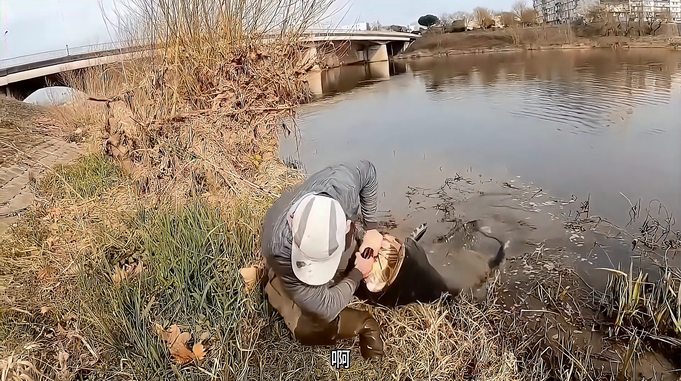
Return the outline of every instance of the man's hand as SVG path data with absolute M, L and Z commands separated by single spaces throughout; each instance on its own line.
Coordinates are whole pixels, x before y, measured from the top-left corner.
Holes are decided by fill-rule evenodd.
M 364 236 L 362 244 L 360 245 L 359 252 L 363 252 L 365 248 L 369 247 L 373 249 L 374 256 L 378 256 L 379 251 L 381 247 L 383 238 L 382 234 L 377 230 L 374 229 L 366 231 Z
M 366 259 L 362 258 L 361 253 L 362 252 L 358 252 L 355 256 L 355 267 L 362 273 L 364 278 L 368 277 L 370 275 L 373 265 L 374 261 L 373 257 Z

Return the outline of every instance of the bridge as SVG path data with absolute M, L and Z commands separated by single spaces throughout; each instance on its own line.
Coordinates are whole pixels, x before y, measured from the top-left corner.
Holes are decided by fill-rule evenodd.
M 0 60 L 0 90 L 8 96 L 23 99 L 38 89 L 60 83 L 60 73 L 132 59 L 153 48 L 145 44 L 115 43 L 102 44 L 74 47 L 45 52 Z M 300 37 L 312 57 L 325 57 L 324 67 L 335 67 L 358 63 L 367 63 L 386 62 L 393 56 L 403 51 L 419 36 L 411 33 L 384 31 L 357 31 L 309 30 Z

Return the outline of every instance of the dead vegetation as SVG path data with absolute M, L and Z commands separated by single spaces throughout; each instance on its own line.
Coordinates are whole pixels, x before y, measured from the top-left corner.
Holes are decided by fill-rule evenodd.
M 80 135 L 85 133 L 83 125 L 95 127 L 87 131 L 125 171 L 133 177 L 142 191 L 183 195 L 230 192 L 245 188 L 258 192 L 264 191 L 246 179 L 255 175 L 264 163 L 274 161 L 277 133 L 292 131 L 284 124 L 294 113 L 295 106 L 308 99 L 303 76 L 311 63 L 304 59 L 305 49 L 298 44 L 298 36 L 325 11 L 328 2 L 307 0 L 300 2 L 257 1 L 251 2 L 208 0 L 178 3 L 161 0 L 134 0 L 119 16 L 129 21 L 121 30 L 132 41 L 145 41 L 152 49 L 140 52 L 134 60 L 65 76 L 64 82 L 90 96 L 75 106 L 62 107 L 58 118 Z M 268 188 L 265 193 L 277 193 Z
M 218 207 L 204 196 L 175 206 L 135 192 L 132 179 L 120 173 L 111 160 L 102 156 L 87 156 L 70 166 L 61 167 L 39 184 L 44 207 L 35 209 L 2 244 L 3 307 L 0 317 L 2 363 L 4 374 L 35 379 L 165 379 L 179 377 L 187 379 L 275 379 L 329 379 L 338 373 L 328 365 L 328 347 L 304 347 L 293 340 L 280 318 L 268 311 L 259 292 L 245 293 L 238 269 L 257 260 L 259 228 L 262 216 L 273 199 L 246 193 Z M 450 379 L 452 374 L 502 380 L 521 379 L 513 348 L 494 320 L 501 316 L 497 303 L 477 304 L 465 296 L 453 302 L 409 306 L 393 311 L 378 309 L 374 311 L 384 327 L 389 354 L 386 360 L 378 365 L 355 360 L 350 371 L 340 376 L 349 379 L 381 379 L 395 374 L 400 379 Z M 95 176 L 103 177 L 90 187 L 82 187 Z M 341 347 L 357 346 L 345 341 Z
M 49 121 L 43 109 L 39 107 L 31 105 L 0 95 L 0 165 L 11 165 L 17 163 L 26 158 L 25 151 L 27 147 L 38 145 L 46 140 L 48 136 L 54 136 L 60 133 Z
M 260 219 L 275 194 L 300 177 L 276 160 L 276 139 L 285 118 L 292 117 L 295 105 L 306 99 L 304 50 L 297 44 L 297 35 L 325 11 L 326 2 L 231 1 L 205 0 L 178 3 L 161 0 L 135 0 L 122 19 L 131 21 L 122 28 L 132 39 L 142 37 L 154 49 L 142 52 L 132 60 L 68 75 L 65 81 L 89 97 L 56 109 L 51 116 L 71 140 L 88 142 L 93 153 L 70 165 L 57 168 L 37 186 L 39 202 L 2 243 L 0 253 L 3 303 L 0 313 L 2 379 L 97 379 L 240 378 L 256 344 L 255 311 L 242 291 L 237 269 L 256 259 Z
M 256 259 L 259 222 L 272 199 L 247 194 L 221 202 L 222 209 L 206 196 L 181 203 L 173 203 L 137 193 L 132 179 L 122 173 L 112 160 L 101 155 L 90 155 L 71 165 L 59 167 L 38 185 L 41 202 L 2 242 L 0 256 L 3 301 L 0 313 L 0 329 L 4 336 L 0 347 L 4 374 L 62 380 L 86 378 L 99 379 L 131 376 L 136 379 L 167 379 L 183 365 L 195 364 L 184 371 L 189 378 L 199 378 L 208 370 L 223 378 L 232 378 L 244 361 L 239 347 L 252 348 L 250 327 L 242 325 L 254 312 L 243 292 L 238 273 L 239 268 Z
M 676 27 L 669 9 L 663 9 L 652 11 L 643 7 L 632 7 L 629 9 L 619 9 L 621 10 L 609 9 L 606 5 L 596 4 L 589 7 L 584 16 L 574 22 L 574 27 L 575 31 L 578 35 L 587 37 L 602 36 L 615 36 L 634 37 L 664 35 Z M 668 23 L 669 31 L 664 25 Z M 670 36 L 677 35 L 673 32 Z
M 656 270 L 645 272 L 640 270 L 635 274 L 632 265 L 628 272 L 613 269 L 609 269 L 610 274 L 605 289 L 600 295 L 598 305 L 604 315 L 613 326 L 609 332 L 612 336 L 631 341 L 638 340 L 663 348 L 664 351 L 669 353 L 669 358 L 681 359 L 681 274 L 677 268 L 666 264 Z
M 542 47 L 561 46 L 568 44 L 576 44 L 593 45 L 593 41 L 577 37 L 568 25 L 529 27 L 523 27 L 518 24 L 504 29 L 490 30 L 478 30 L 460 33 L 436 33 L 426 34 L 414 42 L 404 54 L 408 56 L 419 53 L 450 54 L 494 50 L 510 50 L 522 48 L 537 49 Z M 509 17 L 513 16 L 509 12 Z
M 276 196 L 301 177 L 276 159 L 276 136 L 285 120 L 292 116 L 296 105 L 306 99 L 303 61 L 294 36 L 319 10 L 317 1 L 304 1 L 288 7 L 283 3 L 211 1 L 170 2 L 137 0 L 139 7 L 130 20 L 148 21 L 128 30 L 132 36 L 144 36 L 159 49 L 139 59 L 70 76 L 66 81 L 91 97 L 61 108 L 52 116 L 73 140 L 89 142 L 93 153 L 71 165 L 58 167 L 37 184 L 38 203 L 0 244 L 0 372 L 2 380 L 147 379 L 406 379 L 565 380 L 602 379 L 588 349 L 575 346 L 569 334 L 547 337 L 545 327 L 528 325 L 503 311 L 492 287 L 486 300 L 475 301 L 466 295 L 432 304 L 374 311 L 384 330 L 388 356 L 379 364 L 360 361 L 354 344 L 353 368 L 341 373 L 329 367 L 329 347 L 304 347 L 294 341 L 281 320 L 267 308 L 259 292 L 246 293 L 237 270 L 258 260 L 259 230 L 263 214 Z M 670 300 L 670 293 L 657 291 L 658 299 Z

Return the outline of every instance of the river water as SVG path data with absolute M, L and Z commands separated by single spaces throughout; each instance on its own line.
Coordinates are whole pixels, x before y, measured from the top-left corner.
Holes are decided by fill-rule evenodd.
M 464 220 L 482 218 L 512 243 L 511 256 L 530 251 L 550 241 L 556 246 L 572 245 L 575 263 L 587 274 L 589 266 L 628 267 L 631 236 L 621 235 L 608 256 L 584 259 L 579 256 L 599 238 L 566 229 L 562 222 L 571 219 L 585 200 L 589 200 L 589 215 L 599 215 L 635 234 L 639 224 L 630 222 L 631 206 L 640 203 L 639 221 L 649 208 L 659 219 L 681 215 L 681 53 L 659 49 L 620 51 L 606 49 L 509 53 L 420 59 L 390 63 L 390 75 L 372 78 L 377 71 L 363 66 L 343 67 L 323 77 L 324 96 L 301 110 L 298 121 L 298 133 L 282 140 L 281 157 L 299 162 L 310 173 L 332 163 L 361 158 L 371 160 L 377 167 L 380 188 L 379 207 L 384 218 L 394 220 L 398 234 L 406 234 L 420 222 L 427 221 L 432 235 L 445 233 L 450 227 L 452 218 L 442 218 L 448 210 Z M 446 267 L 452 260 L 437 255 L 436 247 L 431 261 Z M 442 208 L 444 196 L 452 208 Z

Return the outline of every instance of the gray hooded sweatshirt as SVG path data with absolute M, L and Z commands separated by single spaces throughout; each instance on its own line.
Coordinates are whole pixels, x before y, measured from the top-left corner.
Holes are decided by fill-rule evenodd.
M 268 267 L 272 269 L 281 280 L 285 291 L 304 313 L 318 318 L 326 322 L 332 321 L 350 302 L 363 277 L 360 271 L 354 267 L 343 279 L 336 279 L 323 286 L 311 286 L 299 280 L 294 274 L 291 261 L 292 233 L 286 217 L 290 209 L 300 198 L 308 193 L 323 193 L 337 200 L 343 208 L 347 219 L 357 222 L 363 221 L 366 229 L 375 229 L 377 225 L 376 215 L 377 205 L 377 177 L 374 165 L 370 161 L 363 160 L 330 166 L 311 175 L 301 184 L 281 196 L 268 211 L 264 219 L 261 240 L 261 249 Z M 348 263 L 349 258 L 358 248 L 357 239 L 348 239 L 338 270 L 336 278 L 349 266 L 355 266 Z M 359 227 L 360 232 L 365 231 Z

